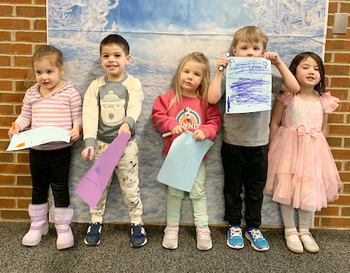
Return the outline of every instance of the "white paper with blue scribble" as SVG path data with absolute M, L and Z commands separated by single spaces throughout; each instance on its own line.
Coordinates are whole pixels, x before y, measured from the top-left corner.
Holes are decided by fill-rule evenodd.
M 241 57 L 229 57 L 229 64 L 226 69 L 226 113 L 230 114 L 235 113 L 244 113 L 271 110 L 271 62 L 263 58 Z

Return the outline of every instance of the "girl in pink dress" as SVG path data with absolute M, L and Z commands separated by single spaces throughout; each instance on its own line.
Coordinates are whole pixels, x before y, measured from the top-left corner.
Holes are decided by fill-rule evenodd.
M 335 110 L 338 106 L 339 99 L 331 96 L 329 92 L 325 92 L 325 79 L 323 62 L 317 54 L 310 52 L 306 52 L 296 55 L 289 68 L 300 84 L 300 90 L 297 94 L 285 93 L 277 97 L 273 111 L 270 126 L 270 142 L 268 176 L 264 192 L 271 195 L 273 200 L 280 203 L 280 208 L 285 228 L 285 236 L 287 248 L 293 252 L 298 253 L 303 252 L 303 247 L 309 252 L 314 253 L 319 251 L 319 247 L 313 238 L 309 230 L 313 219 L 314 212 L 318 211 L 327 206 L 327 202 L 331 202 L 338 198 L 338 190 L 341 184 L 339 174 L 325 136 L 328 114 Z M 297 230 L 294 220 L 294 209 L 298 210 L 299 230 Z

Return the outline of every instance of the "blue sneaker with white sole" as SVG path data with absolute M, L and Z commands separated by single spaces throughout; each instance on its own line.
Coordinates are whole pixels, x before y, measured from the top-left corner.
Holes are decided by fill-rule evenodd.
M 251 243 L 251 245 L 255 250 L 260 251 L 266 251 L 269 249 L 269 245 L 267 241 L 262 234 L 259 229 L 255 228 L 247 228 L 245 235 L 245 236 Z
M 146 232 L 144 226 L 145 225 L 139 225 L 131 224 L 131 236 L 130 243 L 131 247 L 136 248 L 138 248 L 146 244 L 147 242 Z
M 100 240 L 102 227 L 102 223 L 91 223 L 88 228 L 87 232 L 85 236 L 84 243 L 87 245 L 91 246 L 95 246 L 99 245 L 101 241 Z
M 237 249 L 242 249 L 244 246 L 244 242 L 242 234 L 242 228 L 239 226 L 235 226 L 229 225 L 227 235 L 227 244 L 230 248 Z

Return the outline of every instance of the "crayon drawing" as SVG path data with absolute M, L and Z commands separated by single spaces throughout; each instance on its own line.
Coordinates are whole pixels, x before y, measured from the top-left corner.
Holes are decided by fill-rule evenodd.
M 271 110 L 271 62 L 263 58 L 235 57 L 230 57 L 226 73 L 226 113 L 242 113 Z

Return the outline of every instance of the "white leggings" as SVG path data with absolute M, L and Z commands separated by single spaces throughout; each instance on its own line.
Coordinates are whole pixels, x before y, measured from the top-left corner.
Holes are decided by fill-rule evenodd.
M 280 204 L 280 209 L 282 216 L 283 221 L 285 228 L 291 228 L 296 227 L 294 219 L 294 210 L 295 210 L 292 205 L 288 205 Z M 299 229 L 308 229 L 312 226 L 311 224 L 311 220 L 312 222 L 314 212 L 300 209 L 296 209 L 298 210 L 298 215 Z

